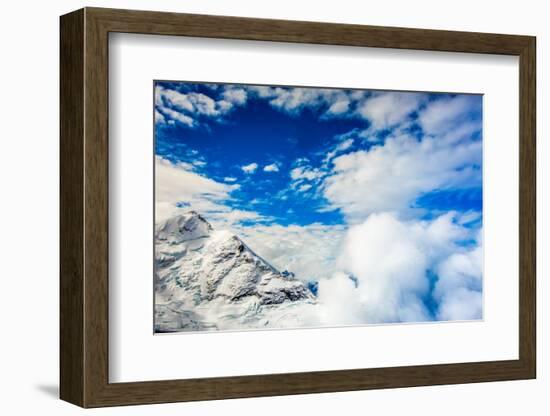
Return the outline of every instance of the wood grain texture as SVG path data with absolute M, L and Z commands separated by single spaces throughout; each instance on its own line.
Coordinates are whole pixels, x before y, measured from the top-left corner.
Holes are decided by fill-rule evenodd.
M 85 89 L 84 97 L 85 103 L 84 154 L 85 164 L 84 179 L 85 187 L 84 208 L 85 252 L 84 261 L 85 315 L 84 330 L 86 335 L 85 354 L 86 371 L 85 376 L 85 407 L 96 401 L 108 380 L 108 251 L 108 224 L 109 220 L 108 205 L 108 48 L 108 32 L 102 29 L 100 21 L 91 17 L 89 13 L 85 12 L 85 42 L 86 48 L 84 54 L 86 64 L 84 69 Z
M 84 404 L 83 379 L 85 372 L 83 357 L 84 341 L 84 321 L 83 306 L 84 302 L 83 273 L 84 238 L 83 219 L 83 201 L 84 193 L 83 172 L 84 160 L 83 156 L 84 120 L 83 108 L 84 102 L 84 81 L 83 77 L 84 61 L 84 11 L 78 11 L 61 19 L 60 26 L 61 33 L 60 40 L 60 204 L 60 398 L 82 406 Z
M 532 378 L 536 378 L 536 41 L 533 37 L 528 45 L 523 49 L 520 55 L 520 95 L 519 112 L 520 116 L 519 147 L 520 164 L 519 193 L 520 197 L 519 216 L 519 236 L 520 240 L 519 249 L 519 295 L 520 315 L 519 319 L 520 353 L 520 359 L 528 369 Z
M 84 407 L 91 407 L 342 391 L 535 378 L 536 372 L 535 295 L 536 196 L 535 191 L 535 41 L 534 37 L 304 22 L 89 8 L 61 17 L 61 398 Z M 520 268 L 519 272 L 520 298 L 520 356 L 518 360 L 301 373 L 126 383 L 108 383 L 108 143 L 108 32 L 115 32 L 356 46 L 515 55 L 520 56 Z

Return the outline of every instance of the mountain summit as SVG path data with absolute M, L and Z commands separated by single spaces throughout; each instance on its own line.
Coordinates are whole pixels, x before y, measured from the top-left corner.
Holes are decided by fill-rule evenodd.
M 293 274 L 279 271 L 255 253 L 236 235 L 227 231 L 217 231 L 197 212 L 191 211 L 185 214 L 175 216 L 158 225 L 156 229 L 155 252 L 155 332 L 172 332 L 202 330 L 256 329 L 274 326 L 279 328 L 300 325 L 307 315 L 306 309 L 315 306 L 316 298 L 303 282 L 295 278 Z

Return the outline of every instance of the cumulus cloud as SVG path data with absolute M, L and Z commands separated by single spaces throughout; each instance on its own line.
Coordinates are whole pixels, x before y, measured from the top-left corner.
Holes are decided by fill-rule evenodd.
M 246 103 L 248 96 L 246 90 L 242 88 L 234 87 L 227 87 L 222 95 L 223 99 L 233 104 L 239 105 L 243 105 Z
M 195 121 L 190 117 L 186 115 L 166 107 L 163 107 L 162 112 L 163 118 L 169 117 L 167 118 L 171 119 L 167 122 L 169 123 L 175 121 L 176 121 L 189 127 L 194 127 L 195 125 Z
M 467 111 L 476 100 L 475 96 L 461 95 L 449 105 L 446 101 L 451 99 L 436 101 L 434 105 L 429 103 L 427 94 L 408 92 L 373 92 L 358 90 L 347 90 L 320 88 L 254 86 L 225 85 L 221 86 L 210 85 L 212 93 L 206 94 L 195 92 L 182 92 L 159 84 L 155 90 L 155 105 L 161 115 L 170 117 L 163 110 L 168 109 L 182 113 L 195 120 L 200 117 L 220 118 L 237 107 L 246 105 L 250 97 L 265 100 L 274 108 L 295 115 L 307 108 L 317 111 L 321 118 L 343 117 L 366 119 L 371 126 L 363 132 L 365 136 L 371 137 L 371 133 L 377 130 L 391 128 L 407 121 L 413 113 L 418 112 L 428 103 L 428 108 L 420 118 L 427 130 L 433 131 L 446 120 L 440 116 L 440 108 L 446 115 L 454 106 L 456 112 Z
M 349 323 L 417 322 L 435 319 L 446 320 L 481 319 L 481 249 L 479 245 L 472 249 L 463 248 L 459 243 L 472 232 L 456 223 L 454 214 L 446 214 L 432 221 L 404 221 L 391 214 L 372 214 L 366 221 L 350 228 L 344 240 L 342 251 L 337 260 L 337 268 L 341 270 L 332 277 L 319 282 L 319 301 L 329 307 L 331 316 L 346 316 Z M 427 306 L 431 298 L 440 306 L 432 312 Z M 429 279 L 438 279 L 433 290 Z M 462 277 L 465 273 L 475 284 Z
M 340 272 L 336 272 L 330 279 L 320 279 L 318 286 L 318 295 L 319 305 L 317 309 L 318 319 L 320 325 L 334 326 L 351 325 L 364 325 L 369 323 L 365 318 L 363 308 L 365 307 L 359 302 L 357 297 L 358 293 L 354 283 L 347 274 Z
M 279 172 L 279 166 L 275 163 L 271 163 L 273 164 L 266 165 L 263 169 L 263 171 L 268 172 Z
M 156 91 L 164 102 L 173 108 L 180 111 L 185 111 L 201 115 L 212 116 L 219 115 L 220 111 L 215 100 L 205 94 L 192 92 L 186 93 L 182 93 L 178 91 L 157 86 Z
M 346 90 L 319 88 L 285 87 L 251 86 L 247 89 L 258 98 L 267 100 L 272 107 L 290 114 L 296 115 L 306 108 L 315 109 L 321 109 L 321 117 L 333 117 L 346 116 L 359 97 L 353 94 L 351 90 Z
M 420 106 L 427 98 L 425 94 L 405 92 L 383 92 L 368 98 L 361 104 L 357 110 L 358 114 L 369 121 L 374 129 L 384 129 L 392 127 L 405 121 L 413 112 L 417 110 Z
M 294 112 L 298 112 L 305 107 L 316 107 L 322 104 L 323 90 L 308 88 L 290 88 L 274 87 L 276 88 L 263 89 L 260 96 L 269 97 L 271 105 L 275 107 L 291 113 Z
M 419 93 L 403 92 L 378 92 L 374 93 L 366 91 L 316 88 L 284 87 L 248 86 L 249 93 L 261 99 L 267 100 L 274 108 L 295 115 L 307 108 L 317 111 L 321 118 L 327 118 L 340 117 L 349 118 L 353 117 L 367 120 L 373 129 L 382 129 L 391 127 L 403 122 L 427 100 L 427 95 Z
M 482 249 L 479 244 L 475 249 L 464 253 L 454 253 L 438 265 L 437 270 L 437 274 L 439 277 L 434 290 L 434 296 L 439 305 L 437 317 L 440 320 L 462 320 L 479 319 L 482 315 L 482 263 L 483 259 L 482 254 Z
M 247 99 L 247 95 L 244 89 L 231 86 L 223 87 L 220 94 L 217 90 L 213 90 L 213 94 L 214 98 L 205 94 L 191 91 L 189 92 L 183 92 L 158 85 L 155 88 L 155 109 L 164 119 L 169 117 L 169 121 L 178 122 L 190 127 L 196 127 L 198 124 L 198 119 L 202 117 L 214 119 L 218 119 L 234 109 L 235 106 L 240 106 L 245 104 Z M 214 94 L 219 93 L 218 97 Z
M 254 162 L 247 165 L 242 166 L 241 169 L 244 173 L 249 174 L 250 174 L 254 173 L 257 169 L 258 168 L 258 164 Z
M 385 211 L 408 211 L 415 200 L 424 193 L 436 190 L 476 186 L 481 186 L 481 171 L 482 145 L 481 141 L 465 141 L 458 143 L 450 143 L 442 138 L 426 137 L 421 141 L 407 134 L 388 137 L 383 145 L 375 146 L 368 151 L 362 150 L 342 155 L 333 159 L 334 168 L 331 176 L 327 177 L 323 184 L 323 193 L 331 205 L 338 208 L 352 220 L 363 219 L 371 213 Z

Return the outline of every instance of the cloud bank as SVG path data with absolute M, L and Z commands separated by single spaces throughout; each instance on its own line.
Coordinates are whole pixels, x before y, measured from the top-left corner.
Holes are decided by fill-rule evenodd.
M 459 320 L 480 319 L 482 315 L 481 272 L 481 247 L 477 244 L 473 247 L 464 247 L 461 242 L 470 238 L 472 231 L 456 223 L 456 214 L 451 213 L 443 215 L 432 221 L 402 221 L 392 214 L 371 214 L 363 223 L 351 227 L 345 237 L 341 252 L 337 260 L 337 266 L 341 271 L 319 282 L 319 301 L 329 309 L 323 315 L 329 324 L 344 320 L 353 324 L 368 323 L 418 322 L 434 320 Z

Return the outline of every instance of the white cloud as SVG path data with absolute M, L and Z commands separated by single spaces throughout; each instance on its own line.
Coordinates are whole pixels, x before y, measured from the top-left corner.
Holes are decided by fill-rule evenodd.
M 219 109 L 216 108 L 216 101 L 205 94 L 192 92 L 186 93 L 181 93 L 177 91 L 160 87 L 157 87 L 158 93 L 170 106 L 178 110 L 193 113 L 210 116 L 214 116 L 219 115 Z
M 165 124 L 166 122 L 165 117 L 157 110 L 155 110 L 155 124 Z
M 227 182 L 236 182 L 237 180 L 237 178 L 233 177 L 224 177 L 224 181 Z
M 170 118 L 171 120 L 169 121 L 177 121 L 181 123 L 190 127 L 193 127 L 195 124 L 193 118 L 179 112 L 173 110 L 167 107 L 162 107 L 162 111 L 163 115 Z
M 473 112 L 481 112 L 481 100 L 479 96 L 475 95 L 459 95 L 453 98 L 440 99 L 429 104 L 419 115 L 419 122 L 423 130 L 426 134 L 435 135 L 449 134 L 449 130 L 450 125 L 454 127 L 460 123 L 460 127 L 471 130 L 479 127 L 479 123 L 468 122 L 467 117 Z
M 290 185 L 284 192 L 285 197 L 288 198 L 285 193 L 294 192 L 299 193 L 303 197 L 308 191 L 312 190 L 313 192 L 307 193 L 307 197 L 312 197 L 316 198 L 320 196 L 319 189 L 313 187 L 318 185 L 327 174 L 328 173 L 318 168 L 313 168 L 307 165 L 303 165 L 293 168 L 290 172 L 290 176 L 291 180 Z M 300 160 L 300 159 L 295 163 L 307 163 L 306 159 Z
M 478 221 L 482 219 L 482 213 L 478 211 L 467 211 L 462 214 L 457 218 L 457 222 L 462 225 L 464 225 L 472 223 Z
M 157 86 L 155 91 L 156 95 L 156 102 L 158 106 L 164 105 L 165 100 L 170 104 L 180 110 L 185 110 L 190 112 L 194 110 L 194 107 L 188 95 L 180 93 L 177 91 L 164 88 L 160 86 Z
M 459 246 L 457 242 L 467 237 L 471 231 L 454 223 L 454 215 L 448 214 L 431 221 L 402 221 L 390 213 L 372 214 L 364 223 L 349 228 L 336 265 L 341 271 L 319 282 L 319 301 L 330 309 L 324 314 L 346 319 L 349 324 L 361 323 L 410 322 L 424 321 L 436 318 L 444 320 L 481 319 L 481 287 L 474 288 L 463 276 L 467 274 L 481 277 L 480 245 L 470 251 Z M 440 304 L 435 316 L 431 316 L 423 300 L 431 297 Z M 434 293 L 431 293 L 429 270 L 436 270 L 441 274 Z M 357 281 L 357 287 L 352 282 L 348 275 L 352 275 Z
M 333 149 L 334 150 L 329 151 L 324 159 L 325 163 L 332 159 L 334 156 L 347 150 L 353 145 L 354 141 L 355 140 L 351 138 L 347 138 L 341 142 L 336 145 Z
M 320 280 L 318 286 L 318 299 L 319 303 L 318 312 L 321 325 L 333 326 L 354 325 L 363 325 L 369 323 L 365 318 L 363 309 L 364 307 L 358 300 L 358 292 L 353 281 L 349 278 L 347 274 L 340 272 L 336 272 L 329 278 Z
M 269 103 L 275 108 L 290 114 L 298 114 L 305 108 L 324 108 L 323 117 L 327 117 L 342 116 L 347 114 L 351 105 L 353 105 L 352 95 L 348 91 L 336 89 L 312 88 L 286 87 L 249 86 L 248 90 L 259 98 L 269 100 Z
M 466 320 L 479 318 L 482 314 L 482 295 L 481 291 L 482 283 L 482 266 L 483 260 L 481 246 L 478 246 L 474 249 L 464 253 L 455 253 L 450 256 L 438 266 L 437 271 L 439 278 L 434 291 L 435 297 L 439 304 L 438 319 L 445 320 Z
M 223 92 L 222 97 L 228 102 L 238 105 L 244 105 L 247 100 L 247 93 L 245 89 L 241 88 L 228 88 Z
M 424 104 L 419 113 L 418 122 L 425 134 L 421 141 L 403 129 L 410 125 L 409 114 L 410 110 L 417 107 L 425 98 L 423 94 L 383 93 L 366 99 L 366 105 L 380 105 L 372 109 L 378 127 L 398 123 L 391 134 L 368 150 L 349 152 L 354 140 L 360 141 L 365 139 L 374 143 L 376 130 L 372 128 L 365 130 L 355 129 L 336 138 L 340 141 L 324 158 L 325 167 L 332 160 L 330 175 L 321 175 L 323 181 L 320 185 L 321 192 L 329 202 L 329 209 L 340 209 L 351 222 L 363 221 L 370 213 L 390 211 L 413 214 L 411 207 L 420 196 L 431 191 L 481 186 L 482 140 L 472 140 L 473 136 L 481 133 L 482 126 L 480 121 L 481 97 L 460 95 L 450 98 L 443 98 Z M 301 177 L 306 168 L 300 167 L 291 173 L 294 179 Z M 396 104 L 396 116 L 386 116 Z
M 327 112 L 330 115 L 338 115 L 346 113 L 349 109 L 350 105 L 350 101 L 347 99 L 340 99 L 332 104 L 328 109 Z
M 244 173 L 250 174 L 254 173 L 257 169 L 258 168 L 258 164 L 256 163 L 250 163 L 250 164 L 242 166 L 241 169 Z
M 292 180 L 305 180 L 312 181 L 320 178 L 323 176 L 323 172 L 316 168 L 312 168 L 307 166 L 302 166 L 294 168 L 290 171 L 290 176 Z
M 191 163 L 195 166 L 198 167 L 203 167 L 207 165 L 207 163 L 205 161 L 201 160 L 195 160 Z
M 370 127 L 362 132 L 362 137 L 374 139 L 373 133 L 379 130 L 392 128 L 412 121 L 411 115 L 416 112 L 420 113 L 419 121 L 423 124 L 428 134 L 437 133 L 438 126 L 446 129 L 445 123 L 467 113 L 480 102 L 479 96 L 459 95 L 453 98 L 445 98 L 430 102 L 428 94 L 416 92 L 401 92 L 397 91 L 375 92 L 364 90 L 349 90 L 317 88 L 255 86 L 242 87 L 241 100 L 250 95 L 266 100 L 276 109 L 292 114 L 299 114 L 303 109 L 308 108 L 320 111 L 320 118 L 341 117 L 352 117 L 364 119 L 370 122 Z M 228 96 L 233 93 L 229 89 Z
M 173 120 L 178 121 L 190 127 L 196 126 L 196 119 L 201 116 L 210 118 L 217 119 L 232 111 L 235 106 L 245 105 L 247 96 L 245 89 L 240 88 L 230 87 L 225 87 L 224 90 L 218 98 L 213 98 L 203 93 L 191 92 L 182 92 L 163 87 L 159 85 L 155 89 L 155 105 L 160 114 Z M 213 89 L 213 94 L 217 94 L 217 89 Z
M 293 112 L 299 110 L 304 106 L 315 107 L 322 103 L 320 98 L 321 96 L 319 89 L 305 88 L 275 88 L 273 91 L 273 95 L 270 101 L 271 105 L 289 112 Z
M 338 144 L 335 150 L 340 151 L 344 151 L 350 148 L 353 144 L 354 140 L 350 138 L 351 139 L 347 139 L 342 142 Z
M 266 165 L 263 169 L 263 171 L 268 172 L 279 172 L 279 166 L 275 163 L 271 163 L 273 164 Z
M 426 97 L 424 94 L 407 92 L 387 92 L 377 94 L 367 99 L 361 104 L 357 110 L 358 114 L 372 123 L 372 128 L 378 130 L 392 127 L 403 122 L 409 117 L 411 113 L 418 109 L 421 104 L 425 101 Z
M 256 94 L 259 98 L 267 98 L 272 97 L 275 93 L 275 89 L 274 87 L 266 86 L 247 86 L 247 90 L 252 93 Z
M 203 215 L 217 227 L 222 228 L 231 227 L 243 220 L 265 221 L 270 219 L 255 212 L 235 209 L 224 204 L 231 198 L 231 192 L 239 188 L 239 184 L 231 184 L 221 183 L 196 173 L 192 164 L 186 163 L 173 163 L 157 155 L 155 171 L 155 218 L 157 223 L 182 211 L 195 210 Z M 185 203 L 185 207 L 179 208 L 177 204 L 181 202 Z
M 482 316 L 482 295 L 481 291 L 477 291 L 471 290 L 463 286 L 460 286 L 442 300 L 442 301 L 438 315 L 438 320 L 471 320 L 480 319 Z
M 233 208 L 232 209 L 224 208 L 224 209 L 217 211 L 204 214 L 207 218 L 209 220 L 214 224 L 215 228 L 234 227 L 242 221 L 265 221 L 271 219 L 261 215 L 256 212 L 252 211 L 241 210 Z
M 350 220 L 361 221 L 370 213 L 386 211 L 408 211 L 412 203 L 422 194 L 438 189 L 477 186 L 481 184 L 481 171 L 471 165 L 481 165 L 482 145 L 480 141 L 470 141 L 459 143 L 452 143 L 440 138 L 426 137 L 421 141 L 408 135 L 400 135 L 387 138 L 384 145 L 375 146 L 368 151 L 363 150 L 342 155 L 333 159 L 334 168 L 331 176 L 327 177 L 322 185 L 324 195 L 333 207 L 340 208 Z
M 175 214 L 177 210 L 176 203 L 183 201 L 184 202 L 193 205 L 193 208 L 200 212 L 204 212 L 219 209 L 220 202 L 228 198 L 230 193 L 234 188 L 229 185 L 221 184 L 215 181 L 202 176 L 194 172 L 192 165 L 184 163 L 173 163 L 167 160 L 157 156 L 156 158 L 155 177 L 155 190 L 156 216 L 157 222 Z

